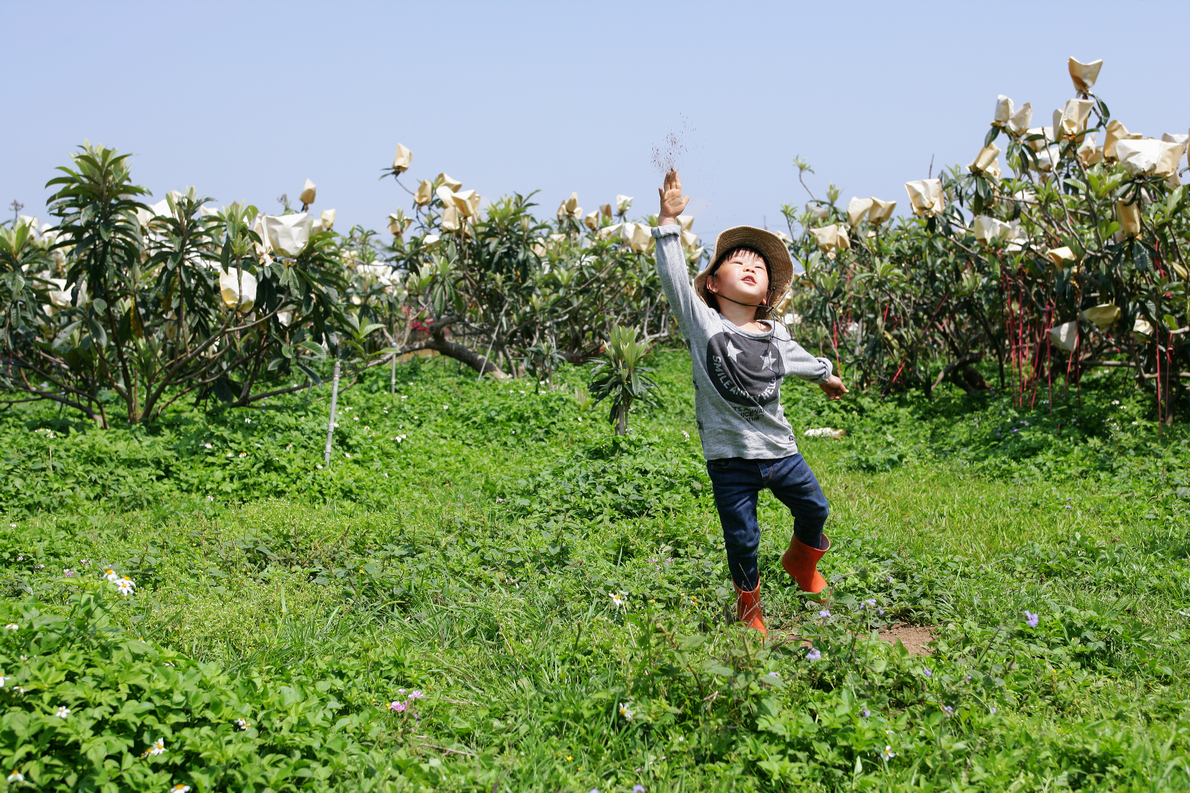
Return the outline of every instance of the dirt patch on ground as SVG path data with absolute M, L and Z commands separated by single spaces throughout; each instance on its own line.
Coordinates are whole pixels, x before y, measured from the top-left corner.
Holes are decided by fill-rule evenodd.
M 894 645 L 899 641 L 906 649 L 910 655 L 919 656 L 929 656 L 933 651 L 925 645 L 934 640 L 935 636 L 929 627 L 911 625 L 902 623 L 893 625 L 878 632 L 878 638 L 882 641 Z
M 879 640 L 895 646 L 898 641 L 903 645 L 911 656 L 928 656 L 932 654 L 932 649 L 925 646 L 936 638 L 931 627 L 923 626 L 917 626 L 904 623 L 897 623 L 877 632 L 877 636 Z M 812 646 L 813 642 L 795 633 L 790 635 L 789 639 L 808 648 Z

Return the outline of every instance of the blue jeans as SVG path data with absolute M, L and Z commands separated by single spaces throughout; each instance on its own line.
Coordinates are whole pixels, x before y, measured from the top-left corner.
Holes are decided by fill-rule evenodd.
M 722 526 L 730 573 L 735 584 L 742 590 L 751 591 L 757 587 L 759 579 L 757 556 L 759 544 L 759 528 L 757 520 L 757 504 L 759 492 L 767 488 L 789 509 L 794 518 L 794 534 L 802 542 L 812 548 L 820 548 L 823 526 L 829 513 L 829 505 L 814 475 L 799 452 L 787 458 L 771 460 L 752 460 L 741 458 L 728 458 L 707 461 L 707 470 L 712 484 L 715 502 Z

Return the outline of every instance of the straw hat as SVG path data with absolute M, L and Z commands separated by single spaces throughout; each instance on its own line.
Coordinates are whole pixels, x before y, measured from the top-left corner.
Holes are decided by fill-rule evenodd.
M 749 226 L 737 226 L 723 231 L 717 236 L 714 248 L 714 256 L 709 266 L 697 275 L 694 281 L 695 291 L 706 304 L 712 305 L 706 285 L 707 276 L 717 267 L 728 252 L 739 247 L 756 249 L 763 257 L 769 269 L 771 298 L 765 307 L 758 309 L 756 318 L 767 318 L 773 306 L 779 305 L 789 288 L 793 277 L 793 262 L 786 245 L 775 233 Z

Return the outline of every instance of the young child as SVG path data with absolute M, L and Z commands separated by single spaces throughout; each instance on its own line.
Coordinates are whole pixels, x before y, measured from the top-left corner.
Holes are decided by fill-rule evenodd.
M 827 586 L 816 565 L 831 544 L 822 532 L 829 506 L 815 477 L 800 453 L 779 399 L 781 380 L 790 374 L 818 384 L 832 400 L 848 392 L 827 358 L 814 358 L 793 340 L 785 326 L 768 318 L 791 284 L 794 266 L 786 245 L 772 232 L 742 225 L 719 233 L 710 266 L 697 275 L 691 288 L 681 244 L 678 217 L 687 205 L 676 170 L 668 172 L 660 189 L 661 209 L 658 227 L 653 229 L 658 270 L 666 297 L 686 340 L 693 365 L 697 423 L 723 533 L 731 576 L 737 593 L 737 619 L 767 636 L 759 600 L 757 499 L 761 489 L 769 488 L 794 516 L 794 533 L 782 558 L 783 567 L 804 592 L 819 593 Z

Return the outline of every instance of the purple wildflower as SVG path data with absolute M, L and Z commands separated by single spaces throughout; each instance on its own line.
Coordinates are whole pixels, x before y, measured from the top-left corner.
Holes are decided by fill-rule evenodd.
M 932 670 L 929 668 L 924 668 L 923 671 L 924 676 L 928 678 L 932 677 Z
M 821 652 L 816 648 L 810 648 L 807 653 L 806 660 L 811 661 L 816 661 L 821 659 Z
M 73 577 L 75 574 L 75 572 L 68 568 L 63 570 L 63 575 L 66 577 Z
M 399 701 L 394 701 L 390 703 L 389 708 L 394 711 L 399 712 L 404 712 L 407 706 L 405 702 Z
M 419 699 L 424 697 L 423 691 L 418 690 L 414 690 L 409 693 L 408 700 L 414 700 Z
M 942 707 L 942 709 L 948 716 L 953 715 L 953 707 L 948 705 Z
M 645 793 L 645 787 L 639 784 L 635 784 L 632 789 L 632 793 Z
M 831 612 L 827 609 L 823 609 L 819 611 L 819 617 L 823 619 L 829 618 L 831 616 Z
M 865 708 L 861 713 L 861 717 L 865 718 L 869 718 L 871 714 L 870 708 L 869 710 Z
M 1024 613 L 1026 618 L 1026 624 L 1030 627 L 1036 627 L 1039 622 L 1039 615 L 1036 613 L 1030 612 L 1026 610 Z

